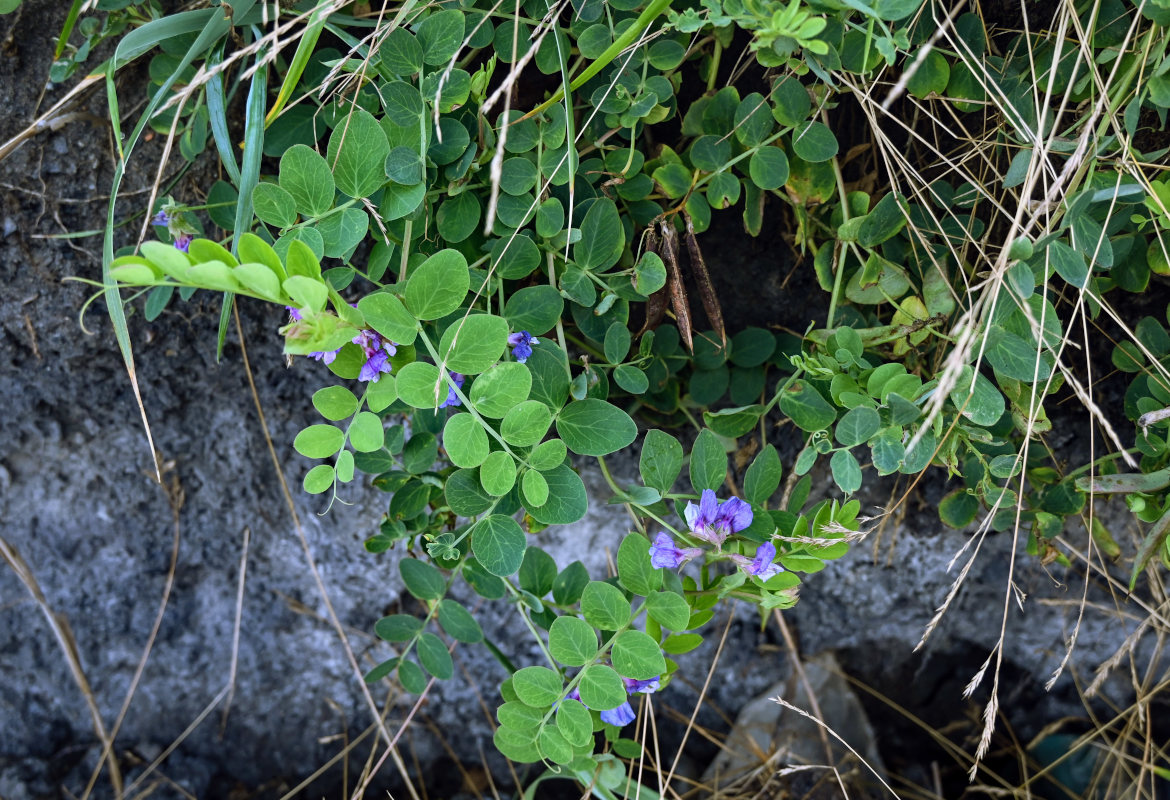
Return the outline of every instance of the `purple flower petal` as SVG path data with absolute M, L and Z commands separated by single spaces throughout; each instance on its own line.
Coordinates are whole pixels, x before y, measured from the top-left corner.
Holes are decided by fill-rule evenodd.
M 766 580 L 783 571 L 783 566 L 773 563 L 776 556 L 776 547 L 770 542 L 764 542 L 757 549 L 755 557 L 750 560 L 743 556 L 739 555 L 732 556 L 745 574 L 758 577 L 762 580 Z
M 676 569 L 686 562 L 702 554 L 701 550 L 697 548 L 690 548 L 682 549 L 678 548 L 673 538 L 664 532 L 659 532 L 649 550 L 651 557 L 651 563 L 654 568 Z
M 719 519 L 717 525 L 731 533 L 740 532 L 751 525 L 754 515 L 750 505 L 739 498 L 733 497 L 725 501 L 720 507 L 718 515 Z
M 525 363 L 528 358 L 532 355 L 532 345 L 538 341 L 527 331 L 520 331 L 509 335 L 507 341 L 509 346 L 513 348 L 513 355 L 519 363 Z
M 377 382 L 383 373 L 389 374 L 393 367 L 389 364 L 388 355 L 384 350 L 378 350 L 371 354 L 367 359 L 360 372 L 359 377 L 360 380 L 370 382 Z
M 192 234 L 182 233 L 174 238 L 174 247 L 183 252 L 188 252 L 190 244 L 193 238 Z
M 449 386 L 447 397 L 444 402 L 440 404 L 439 408 L 444 408 L 457 406 L 461 406 L 461 401 L 455 391 L 454 387 Z M 465 376 L 459 373 L 449 373 L 450 380 L 461 390 L 465 381 Z
M 628 694 L 642 693 L 643 694 L 651 694 L 659 690 L 660 684 L 659 678 L 654 678 L 646 680 L 640 680 L 629 678 L 622 678 Z
M 635 715 L 630 703 L 626 701 L 616 708 L 600 712 L 600 717 L 603 722 L 619 727 L 623 727 L 628 724 L 634 721 Z

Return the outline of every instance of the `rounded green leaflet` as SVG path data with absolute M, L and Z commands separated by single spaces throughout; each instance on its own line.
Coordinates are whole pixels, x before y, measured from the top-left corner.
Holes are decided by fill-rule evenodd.
M 356 415 L 349 427 L 349 434 L 350 444 L 356 452 L 373 452 L 382 448 L 384 440 L 384 430 L 382 420 L 378 415 L 368 411 L 362 411 Z
M 446 501 L 451 510 L 457 515 L 470 518 L 482 513 L 492 506 L 496 499 L 486 493 L 480 483 L 477 469 L 460 469 L 450 475 L 447 480 L 445 487 L 445 495 Z
M 407 590 L 415 597 L 421 600 L 437 600 L 443 596 L 446 590 L 446 582 L 441 572 L 433 565 L 414 558 L 404 558 L 399 563 L 399 571 Z
M 472 385 L 469 399 L 476 410 L 485 416 L 492 418 L 502 418 L 513 408 L 528 398 L 532 385 L 532 377 L 527 365 L 515 362 L 505 362 L 496 365 L 477 377 Z
M 499 726 L 493 735 L 493 743 L 497 750 L 512 762 L 523 764 L 539 762 L 542 756 L 535 742 L 536 727 L 529 730 L 520 731 L 509 727 Z
M 447 397 L 447 383 L 441 379 L 438 368 L 429 363 L 416 361 L 406 365 L 399 370 L 396 383 L 399 397 L 409 405 L 415 408 L 437 408 Z
M 306 475 L 303 481 L 303 487 L 307 494 L 320 494 L 330 489 L 335 484 L 336 472 L 333 466 L 328 464 L 319 464 L 312 468 Z
M 649 550 L 649 541 L 639 533 L 631 532 L 624 538 L 619 547 L 617 555 L 617 566 L 619 582 L 629 591 L 637 595 L 646 596 L 657 590 L 662 585 L 662 572 L 652 565 Z
M 450 117 L 441 117 L 439 123 L 438 130 L 427 150 L 428 157 L 436 164 L 441 166 L 457 162 L 466 151 L 470 142 L 470 136 L 466 128 L 458 121 Z
M 556 727 L 548 725 L 540 729 L 537 738 L 537 743 L 542 755 L 550 761 L 558 765 L 567 766 L 573 761 L 573 748 Z
M 423 49 L 414 35 L 404 27 L 395 27 L 389 32 L 378 51 L 378 55 L 382 66 L 391 73 L 403 77 L 407 77 L 420 71 L 423 65 Z
M 417 335 L 418 323 L 397 297 L 387 292 L 379 291 L 368 295 L 359 300 L 358 307 L 369 326 L 398 345 L 408 345 L 413 343 Z
M 381 618 L 375 624 L 374 630 L 376 635 L 383 640 L 394 643 L 411 641 L 421 631 L 423 626 L 422 621 L 413 615 L 405 614 L 396 614 Z
M 770 146 L 761 148 L 749 160 L 749 175 L 753 183 L 761 189 L 766 190 L 776 189 L 783 185 L 787 182 L 789 175 L 789 164 L 786 154 L 780 148 Z
M 499 359 L 505 349 L 509 329 L 507 321 L 501 317 L 489 314 L 475 314 L 452 322 L 443 334 L 438 351 L 442 361 L 450 371 L 473 376 L 485 371 Z
M 658 429 L 650 429 L 645 435 L 640 456 L 639 471 L 645 485 L 657 489 L 662 493 L 669 492 L 682 469 L 683 451 L 681 444 L 673 436 Z
M 567 464 L 561 463 L 556 467 L 541 472 L 548 486 L 547 502 L 540 506 L 528 506 L 528 512 L 537 521 L 547 525 L 560 524 L 569 524 L 583 518 L 588 508 L 588 496 L 581 478 Z
M 475 557 L 487 572 L 498 577 L 505 578 L 515 573 L 519 569 L 524 557 L 526 542 L 524 533 L 517 522 L 510 517 L 502 514 L 495 514 L 485 518 L 475 525 L 471 533 L 471 546 Z
M 890 474 L 898 470 L 905 455 L 905 448 L 902 441 L 903 432 L 900 426 L 895 425 L 884 428 L 870 441 L 871 457 L 872 462 L 879 475 L 885 475 Z
M 772 103 L 772 115 L 781 125 L 794 127 L 806 120 L 812 107 L 808 91 L 796 76 L 788 75 L 778 80 L 774 85 L 770 96 Z
M 697 138 L 691 147 L 689 155 L 692 163 L 696 168 L 708 172 L 714 172 L 725 166 L 731 155 L 731 143 L 724 137 L 709 135 L 705 135 Z M 683 173 L 679 172 L 680 180 Z M 689 183 L 689 173 L 686 179 Z
M 904 62 L 908 71 L 913 65 L 917 65 L 916 70 L 906 83 L 907 90 L 911 95 L 920 99 L 926 99 L 931 93 L 940 95 L 944 93 L 950 78 L 950 67 L 945 57 L 936 48 L 924 53 L 920 50 L 912 57 Z
M 451 679 L 453 672 L 453 660 L 442 640 L 435 634 L 428 632 L 421 635 L 416 645 L 416 651 L 420 662 L 425 670 L 436 678 L 443 680 Z
M 512 677 L 512 686 L 519 700 L 526 705 L 539 709 L 547 707 L 562 698 L 563 681 L 560 675 L 549 668 L 537 666 L 529 666 L 517 670 Z
M 535 470 L 528 470 L 523 476 L 521 483 L 522 496 L 524 504 L 529 507 L 546 505 L 549 495 L 549 488 L 547 480 L 542 473 Z
M 1006 408 L 1006 403 L 1004 397 L 991 381 L 981 374 L 975 374 L 971 366 L 965 365 L 956 384 L 956 391 L 951 400 L 961 409 L 962 415 L 978 425 L 988 427 L 995 424 L 1003 414 Z
M 836 418 L 836 410 L 808 381 L 795 381 L 784 393 L 780 401 L 780 409 L 800 428 L 808 432 L 815 432 L 827 428 Z
M 610 666 L 594 664 L 586 667 L 582 672 L 578 688 L 582 703 L 589 708 L 599 711 L 613 709 L 626 702 L 627 696 L 624 683 L 619 675 Z
M 726 480 L 728 461 L 722 442 L 713 432 L 705 428 L 700 432 L 693 445 L 690 457 L 689 474 L 692 486 L 697 493 L 709 489 L 716 492 Z
M 335 127 L 330 137 L 326 159 L 331 166 L 337 188 L 352 198 L 364 198 L 376 192 L 385 182 L 385 161 L 390 149 L 386 134 L 373 116 L 363 110 L 352 110 Z
M 625 245 L 625 235 L 615 203 L 607 198 L 600 198 L 593 202 L 581 223 L 581 239 L 573 246 L 573 258 L 584 270 L 604 270 L 614 265 L 620 257 Z
M 564 229 L 565 219 L 565 212 L 561 201 L 553 196 L 542 202 L 537 210 L 535 228 L 538 235 L 547 239 L 557 235 Z M 511 144 L 510 137 L 507 144 Z
M 470 287 L 470 278 L 465 257 L 457 250 L 445 249 L 429 257 L 409 274 L 405 291 L 406 306 L 419 320 L 430 320 L 445 316 L 456 310 L 463 302 Z
M 585 588 L 581 598 L 581 609 L 586 621 L 598 629 L 614 631 L 626 626 L 630 622 L 631 606 L 621 590 L 611 584 L 600 581 L 591 581 Z
M 296 221 L 296 204 L 292 195 L 281 187 L 273 183 L 258 183 L 252 191 L 253 210 L 257 218 L 266 223 L 282 229 L 292 226 Z
M 513 407 L 505 414 L 500 430 L 502 437 L 511 445 L 524 447 L 535 445 L 543 439 L 552 421 L 552 413 L 546 405 L 536 400 L 526 400 Z
M 615 368 L 613 378 L 620 388 L 634 395 L 645 393 L 649 387 L 649 377 L 640 369 L 630 364 L 622 364 Z
M 451 463 L 458 467 L 465 468 L 478 467 L 489 455 L 489 443 L 487 435 L 482 426 L 470 413 L 457 413 L 448 419 L 443 432 L 443 446 Z
M 476 230 L 480 223 L 482 215 L 482 206 L 477 194 L 470 192 L 465 192 L 446 200 L 439 208 L 435 220 L 439 234 L 448 242 L 453 244 L 464 241 Z
M 650 593 L 646 599 L 646 608 L 650 617 L 664 627 L 675 632 L 681 632 L 688 629 L 691 610 L 685 598 L 673 592 L 664 591 Z
M 558 705 L 555 718 L 558 729 L 570 744 L 577 747 L 583 747 L 592 744 L 593 734 L 592 717 L 589 712 L 579 701 L 567 698 Z
M 413 148 L 400 145 L 393 148 L 388 155 L 384 165 L 386 174 L 393 182 L 406 186 L 412 186 L 425 180 L 425 164 L 420 154 Z
M 465 19 L 462 12 L 452 9 L 432 13 L 414 29 L 423 54 L 424 63 L 431 66 L 443 66 L 456 54 L 462 44 L 465 31 Z
M 345 433 L 333 425 L 317 424 L 304 429 L 297 434 L 293 444 L 295 450 L 302 455 L 311 458 L 329 458 L 338 452 L 344 444 L 345 438 Z
M 330 386 L 321 389 L 314 393 L 312 400 L 314 406 L 322 416 L 329 420 L 334 421 L 346 419 L 353 415 L 358 409 L 358 400 L 348 388 L 341 386 Z
M 837 450 L 830 459 L 830 465 L 833 477 L 839 488 L 847 494 L 852 494 L 860 488 L 862 483 L 862 475 L 861 468 L 856 458 L 847 450 Z
M 504 279 L 519 279 L 528 276 L 540 265 L 542 259 L 540 250 L 529 236 L 520 233 L 501 237 L 492 244 L 491 253 L 492 268 Z M 507 310 L 517 296 L 535 289 L 553 287 L 543 286 L 522 288 L 509 297 Z M 525 325 L 518 325 L 516 329 L 527 329 L 536 334 L 542 333 L 552 327 L 551 324 L 546 328 L 539 329 Z M 504 315 L 511 321 L 511 314 L 506 310 Z
M 404 186 L 392 183 L 386 185 L 377 211 L 384 221 L 389 222 L 405 217 L 415 211 L 421 205 L 426 193 L 426 184 L 421 182 L 412 186 Z
M 588 398 L 570 404 L 561 412 L 557 420 L 557 430 L 560 437 L 571 451 L 580 455 L 604 456 L 626 447 L 633 442 L 637 434 L 637 428 L 630 416 L 615 406 L 599 399 Z
M 835 136 L 829 128 L 821 122 L 809 121 L 800 125 L 792 134 L 792 145 L 794 153 L 802 159 L 810 163 L 816 163 L 828 161 L 837 154 L 839 146 Z
M 336 189 L 333 174 L 326 160 L 312 148 L 303 144 L 294 144 L 281 156 L 279 170 L 279 185 L 294 199 L 297 212 L 309 217 L 320 217 L 332 208 Z
M 560 293 L 554 287 L 547 285 L 538 285 L 520 289 L 510 296 L 505 307 L 504 316 L 515 331 L 525 330 L 536 336 L 542 336 L 553 328 L 564 312 L 564 301 Z
M 742 99 L 735 112 L 734 121 L 736 138 L 746 147 L 753 147 L 759 145 L 772 133 L 773 121 L 770 107 L 766 99 L 761 94 L 752 92 Z
M 518 156 L 504 160 L 502 167 L 500 181 L 500 189 L 504 192 L 511 195 L 525 195 L 534 187 L 539 176 L 538 168 L 532 160 Z
M 505 703 L 497 708 L 496 716 L 502 726 L 518 729 L 525 729 L 530 728 L 534 731 L 539 725 L 543 718 L 543 714 L 540 709 L 534 708 L 518 701 L 514 700 Z
M 938 509 L 940 518 L 943 523 L 952 528 L 961 529 L 972 523 L 978 514 L 979 500 L 965 489 L 959 489 L 947 495 L 940 501 Z
M 511 455 L 503 451 L 495 451 L 490 453 L 480 466 L 480 480 L 485 491 L 494 496 L 501 497 L 511 491 L 516 482 L 516 464 Z
M 255 263 L 245 263 L 232 269 L 232 277 L 244 288 L 265 299 L 275 302 L 282 302 L 284 298 L 279 279 L 266 265 Z
M 596 631 L 590 624 L 579 618 L 571 616 L 558 616 L 549 628 L 549 651 L 558 662 L 567 666 L 583 666 L 593 661 L 597 655 L 598 644 Z
M 834 433 L 838 442 L 847 447 L 852 447 L 868 441 L 881 428 L 881 419 L 877 411 L 865 406 L 861 406 L 848 411 L 836 425 Z
M 562 441 L 558 439 L 551 439 L 536 446 L 529 455 L 528 462 L 533 468 L 545 472 L 552 470 L 559 466 L 563 466 L 567 453 L 567 449 Z
M 421 668 L 412 661 L 404 660 L 399 663 L 398 672 L 398 679 L 403 688 L 408 692 L 414 694 L 421 694 L 426 688 L 428 682 L 426 677 Z
M 648 680 L 659 676 L 666 671 L 666 663 L 658 643 L 645 632 L 634 630 L 627 630 L 618 634 L 612 645 L 611 658 L 613 666 L 622 676 L 638 680 Z

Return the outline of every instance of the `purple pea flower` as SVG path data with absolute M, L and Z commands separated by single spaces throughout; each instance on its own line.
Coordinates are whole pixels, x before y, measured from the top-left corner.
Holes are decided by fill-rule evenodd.
M 616 708 L 599 712 L 602 722 L 619 727 L 623 727 L 635 720 L 635 714 L 629 702 L 625 701 Z
M 748 575 L 758 577 L 762 580 L 766 580 L 783 571 L 783 566 L 773 563 L 777 550 L 771 542 L 765 542 L 757 548 L 754 560 L 741 555 L 732 555 L 732 559 L 738 563 L 741 570 Z
M 174 241 L 173 244 L 175 248 L 185 253 L 189 251 L 190 244 L 193 238 L 192 234 L 186 233 L 180 233 L 174 237 Z
M 369 354 L 366 361 L 363 365 L 359 374 L 359 380 L 376 383 L 382 374 L 390 374 L 392 367 L 389 362 L 389 354 L 386 350 L 379 349 Z
M 689 548 L 681 549 L 677 547 L 673 538 L 665 532 L 659 532 L 649 550 L 651 557 L 651 563 L 654 568 L 676 569 L 691 559 L 700 556 L 703 552 L 698 548 Z
M 447 398 L 440 404 L 439 408 L 445 408 L 457 406 L 461 406 L 461 401 L 457 395 L 454 387 L 449 386 Z M 451 381 L 461 390 L 465 381 L 465 376 L 459 373 L 452 372 L 449 375 Z
M 528 358 L 532 355 L 532 345 L 538 344 L 539 340 L 531 335 L 528 331 L 520 331 L 509 335 L 507 341 L 509 346 L 513 348 L 513 355 L 518 363 L 525 363 Z
M 161 210 L 151 219 L 151 224 L 157 226 L 166 226 L 170 224 L 172 218 L 170 216 L 165 210 Z
M 646 694 L 651 694 L 657 692 L 660 686 L 659 678 L 654 678 L 646 680 L 640 680 L 629 678 L 622 678 L 628 694 L 633 694 L 637 693 Z
M 732 497 L 720 503 L 711 489 L 703 490 L 698 506 L 688 502 L 684 512 L 684 516 L 694 535 L 719 547 L 731 533 L 736 533 L 745 529 L 751 525 L 753 518 L 751 506 L 738 498 Z

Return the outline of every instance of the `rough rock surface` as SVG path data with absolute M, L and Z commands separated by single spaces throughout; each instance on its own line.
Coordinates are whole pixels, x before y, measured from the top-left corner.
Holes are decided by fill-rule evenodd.
M 98 277 L 97 240 L 48 237 L 100 227 L 112 165 L 100 94 L 81 104 L 92 116 L 31 139 L 0 165 L 0 403 L 0 511 L 4 541 L 19 553 L 45 602 L 41 608 L 11 568 L 0 564 L 0 793 L 7 800 L 80 794 L 99 754 L 89 710 L 45 613 L 67 622 L 102 721 L 112 727 L 134 677 L 167 584 L 175 522 L 167 494 L 149 477 L 150 455 L 130 384 L 100 302 L 85 317 L 93 336 L 80 332 L 76 317 L 91 289 L 64 279 Z M 142 395 L 154 440 L 184 496 L 177 518 L 180 542 L 173 584 L 158 635 L 118 734 L 116 749 L 124 765 L 149 761 L 171 745 L 229 683 L 241 558 L 248 542 L 234 693 L 225 724 L 220 704 L 137 789 L 160 781 L 155 797 L 180 796 L 168 779 L 199 797 L 221 797 L 237 787 L 250 796 L 278 796 L 323 764 L 370 725 L 371 714 L 322 600 L 269 455 L 233 328 L 222 362 L 214 361 L 218 304 L 205 296 L 148 324 L 139 313 L 130 319 Z M 920 655 L 909 653 L 952 580 L 943 570 L 965 535 L 943 530 L 929 506 L 885 532 L 898 538 L 874 560 L 865 545 L 805 583 L 802 602 L 788 617 L 804 652 L 835 649 L 847 671 L 930 716 L 950 720 L 964 685 L 999 638 L 1011 541 L 1008 535 L 990 536 L 951 613 Z M 324 517 L 321 499 L 304 497 L 297 484 L 307 465 L 290 448 L 296 430 L 313 420 L 308 396 L 329 377 L 313 362 L 285 368 L 276 334 L 281 312 L 245 303 L 240 315 L 261 405 L 311 555 L 348 642 L 364 670 L 389 653 L 371 635 L 373 622 L 399 601 L 395 553 L 372 557 L 360 545 L 377 523 L 385 495 L 350 486 Z M 475 786 L 481 749 L 490 753 L 490 728 L 479 698 L 491 703 L 503 671 L 484 649 L 463 647 L 456 652 L 464 676 L 436 687 L 401 743 L 407 770 L 436 796 L 452 796 L 465 779 Z M 1030 676 L 1029 712 L 1036 726 L 1079 708 L 1066 677 L 1051 696 L 1037 690 L 1060 659 L 1076 607 L 1037 604 L 1036 596 L 1078 599 L 1081 583 L 1071 576 L 1067 592 L 1025 558 L 1015 580 L 1031 596 L 1024 617 L 1013 608 L 1003 652 L 1014 677 Z M 27 1 L 19 15 L 0 17 L 0 142 L 33 118 L 51 43 L 65 10 L 61 4 Z M 789 674 L 775 624 L 762 634 L 753 613 L 737 608 L 699 723 L 721 730 L 747 700 Z M 558 558 L 580 557 L 598 572 L 625 530 L 624 511 L 597 502 L 584 522 L 541 536 Z M 685 673 L 655 706 L 689 716 L 726 617 L 711 622 L 712 640 L 687 660 Z M 1108 616 L 1090 615 L 1081 631 L 1076 662 L 1090 669 L 1115 650 L 1127 631 Z M 485 629 L 516 663 L 531 663 L 536 652 L 502 606 L 483 607 Z M 692 733 L 682 773 L 699 775 L 716 748 Z M 134 171 L 118 213 L 131 215 L 153 176 Z M 343 778 L 335 767 L 311 787 L 316 796 L 338 796 Z M 470 774 L 462 777 L 426 723 L 433 723 Z M 392 734 L 411 703 L 399 698 L 389 716 Z M 159 153 L 157 142 L 139 149 L 138 165 L 149 165 Z M 594 498 L 607 497 L 599 474 L 585 475 Z M 633 479 L 634 462 L 612 464 L 619 477 Z M 398 787 L 394 766 L 386 765 L 378 781 Z M 94 796 L 111 796 L 104 776 Z M 496 781 L 510 780 L 493 757 Z M 136 235 L 142 217 L 135 217 L 125 235 Z M 386 688 L 373 688 L 374 701 L 385 702 Z M 127 765 L 128 782 L 143 772 Z M 52 88 L 40 108 L 61 95 Z M 667 746 L 680 735 L 664 729 Z

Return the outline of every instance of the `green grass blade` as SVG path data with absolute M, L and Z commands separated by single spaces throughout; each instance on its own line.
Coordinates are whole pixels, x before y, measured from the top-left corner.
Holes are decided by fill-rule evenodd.
M 286 73 L 276 99 L 265 120 L 265 125 L 270 124 L 279 114 L 291 96 L 305 69 L 312 54 L 329 14 L 320 7 L 326 3 L 320 3 L 310 16 L 295 53 Z
M 222 71 L 213 77 L 206 83 L 206 97 L 210 126 L 220 159 L 232 182 L 239 188 L 241 176 L 232 145 L 227 122 L 223 77 Z M 214 50 L 208 64 L 211 69 L 222 63 L 223 49 L 221 45 Z
M 264 117 L 267 95 L 266 85 L 267 67 L 262 66 L 253 74 L 247 100 L 243 157 L 239 186 L 239 196 L 234 225 L 232 252 L 236 254 L 239 235 L 250 229 L 253 219 L 252 192 L 258 182 L 263 150 L 265 122 Z M 221 314 L 217 342 L 217 361 L 222 354 L 234 296 L 231 292 L 225 292 Z
M 57 41 L 54 51 L 54 60 L 60 59 L 68 42 L 70 36 L 78 18 L 82 4 L 82 0 L 73 0 L 72 4 L 62 28 L 62 31 Z
M 129 156 L 155 111 L 166 97 L 184 69 L 230 30 L 231 23 L 216 8 L 200 12 L 188 12 L 148 23 L 127 35 L 119 45 L 107 67 L 107 97 L 119 151 L 119 161 L 115 166 L 108 205 L 102 257 L 102 284 L 112 326 L 129 375 L 135 381 L 135 370 L 132 348 L 117 283 L 110 275 L 110 267 L 113 260 L 113 238 L 117 200 Z M 203 20 L 201 32 L 169 77 L 152 96 L 130 136 L 122 143 L 119 108 L 113 77 L 118 65 L 145 52 L 161 40 L 186 31 L 196 18 Z M 254 6 L 255 0 L 244 0 L 240 4 L 242 14 Z M 173 21 L 175 17 L 184 17 L 181 22 L 162 27 L 159 23 Z
M 672 0 L 653 0 L 632 24 L 595 60 L 579 75 L 570 83 L 570 89 L 577 89 L 603 69 L 610 63 L 624 50 L 640 37 L 655 19 L 670 7 Z M 527 118 L 542 112 L 552 105 L 561 101 L 564 96 L 563 88 L 524 116 Z

